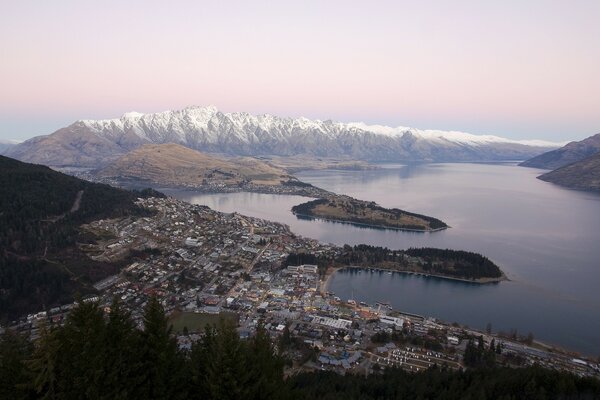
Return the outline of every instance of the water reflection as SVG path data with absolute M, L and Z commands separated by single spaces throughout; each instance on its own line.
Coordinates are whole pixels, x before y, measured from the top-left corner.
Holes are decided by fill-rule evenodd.
M 226 212 L 236 212 L 288 224 L 295 233 L 340 245 L 365 243 L 397 249 L 412 247 L 432 247 L 460 249 L 482 253 L 501 266 L 512 280 L 498 285 L 473 285 L 401 274 L 339 273 L 332 279 L 331 287 L 340 297 L 349 298 L 354 294 L 360 300 L 374 302 L 386 297 L 395 306 L 410 312 L 426 314 L 483 328 L 488 321 L 499 329 L 515 328 L 522 332 L 532 331 L 541 338 L 595 354 L 600 351 L 600 297 L 596 289 L 600 286 L 600 230 L 600 195 L 569 190 L 535 179 L 542 171 L 503 164 L 425 164 L 421 165 L 385 165 L 382 169 L 365 171 L 311 171 L 297 175 L 300 179 L 325 189 L 367 200 L 373 200 L 386 207 L 395 207 L 436 217 L 448 223 L 452 228 L 441 232 L 425 233 L 373 229 L 323 221 L 299 219 L 291 213 L 291 207 L 308 200 L 302 197 L 244 193 L 209 195 L 186 192 L 172 192 L 176 197 Z

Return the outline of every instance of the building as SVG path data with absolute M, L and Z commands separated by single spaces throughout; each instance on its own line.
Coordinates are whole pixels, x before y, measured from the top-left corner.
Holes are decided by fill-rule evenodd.
M 383 323 L 391 325 L 399 329 L 402 329 L 404 325 L 404 319 L 400 318 L 392 317 L 386 315 L 382 315 L 381 317 L 380 315 L 380 321 Z

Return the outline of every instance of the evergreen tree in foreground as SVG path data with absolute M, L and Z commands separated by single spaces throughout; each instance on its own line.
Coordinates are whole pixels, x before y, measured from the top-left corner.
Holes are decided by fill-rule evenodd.
M 234 324 L 223 321 L 216 326 L 207 326 L 203 338 L 194 344 L 190 352 L 179 351 L 169 323 L 159 300 L 152 298 L 145 308 L 142 331 L 135 327 L 130 316 L 115 298 L 107 314 L 94 303 L 82 303 L 72 310 L 64 326 L 51 329 L 42 324 L 38 338 L 33 344 L 14 333 L 7 332 L 0 337 L 0 399 L 195 399 L 217 400 L 238 399 L 464 399 L 600 399 L 600 381 L 591 378 L 583 379 L 567 373 L 551 371 L 537 367 L 519 369 L 491 368 L 488 364 L 495 354 L 493 343 L 486 349 L 481 339 L 478 344 L 470 341 L 465 358 L 488 368 L 471 368 L 464 372 L 435 368 L 415 374 L 392 368 L 368 376 L 344 375 L 323 371 L 295 375 L 283 381 L 283 360 L 275 354 L 270 335 L 260 323 L 256 334 L 248 340 L 241 340 Z
M 283 362 L 281 358 L 274 355 L 274 350 L 267 332 L 261 324 L 258 326 L 256 335 L 248 341 L 242 341 L 233 324 L 222 320 L 219 326 L 207 326 L 203 340 L 195 344 L 190 355 L 192 382 L 191 398 L 223 400 L 228 399 L 277 399 L 284 398 L 285 390 L 283 379 Z
M 20 336 L 7 330 L 0 339 L 0 399 L 24 399 L 29 397 L 30 391 L 29 385 L 32 375 L 27 367 L 26 362 L 31 356 L 33 349 L 31 343 Z
M 157 298 L 153 297 L 148 302 L 144 314 L 144 329 L 140 334 L 140 341 L 138 347 L 141 359 L 141 370 L 138 378 L 140 383 L 138 389 L 143 398 L 162 399 L 168 399 L 185 398 L 185 391 L 181 389 L 185 380 L 184 375 L 184 362 L 183 355 L 178 351 L 175 339 L 171 334 L 171 327 L 163 309 Z

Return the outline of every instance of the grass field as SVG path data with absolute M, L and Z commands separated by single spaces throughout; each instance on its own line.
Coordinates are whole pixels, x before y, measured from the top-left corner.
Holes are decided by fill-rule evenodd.
M 173 326 L 174 332 L 181 333 L 186 326 L 189 332 L 203 331 L 206 325 L 218 325 L 221 319 L 229 320 L 237 324 L 238 318 L 237 314 L 232 312 L 222 312 L 217 314 L 186 312 L 178 312 L 170 316 L 170 322 Z

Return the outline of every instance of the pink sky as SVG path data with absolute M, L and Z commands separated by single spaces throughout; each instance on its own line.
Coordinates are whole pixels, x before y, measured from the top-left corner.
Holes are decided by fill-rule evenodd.
M 600 131 L 600 1 L 355 1 L 101 1 L 55 1 L 6 1 L 0 8 L 0 139 L 21 139 L 50 132 L 77 119 L 117 117 L 127 111 L 152 112 L 212 103 L 222 110 L 387 124 L 462 131 L 518 138 L 561 140 L 581 139 Z

